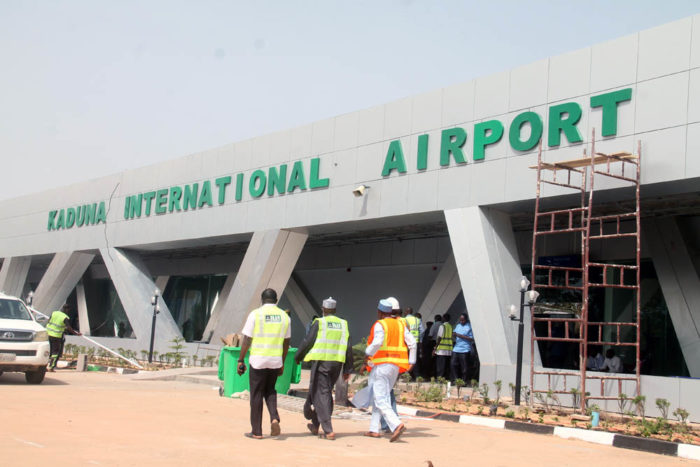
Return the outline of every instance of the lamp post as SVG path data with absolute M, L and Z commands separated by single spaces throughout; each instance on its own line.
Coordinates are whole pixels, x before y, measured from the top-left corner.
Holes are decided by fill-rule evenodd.
M 516 305 L 511 305 L 509 309 L 509 318 L 513 321 L 518 321 L 518 331 L 517 354 L 516 370 L 515 393 L 515 399 L 514 404 L 519 407 L 520 403 L 522 366 L 523 349 L 524 327 L 524 310 L 525 306 L 532 307 L 539 296 L 539 292 L 532 290 L 528 290 L 530 282 L 524 275 L 520 281 L 520 298 L 519 319 L 516 314 L 517 310 Z M 525 303 L 525 297 L 527 294 L 528 304 Z
M 160 295 L 159 289 L 155 289 L 154 294 L 152 298 L 151 303 L 153 306 L 152 329 L 151 332 L 150 345 L 148 361 L 150 363 L 152 363 L 153 351 L 155 334 L 156 320 L 157 314 L 160 312 L 158 303 L 158 299 Z

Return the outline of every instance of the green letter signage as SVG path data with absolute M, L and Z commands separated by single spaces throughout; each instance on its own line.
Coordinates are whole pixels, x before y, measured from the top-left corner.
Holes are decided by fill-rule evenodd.
M 510 126 L 509 131 L 509 139 L 511 147 L 515 150 L 520 151 L 528 151 L 535 147 L 541 138 L 543 130 L 543 124 L 540 116 L 536 112 L 527 111 L 529 112 L 524 112 L 515 117 Z M 530 123 L 530 137 L 525 141 L 520 140 L 521 136 L 522 128 L 526 123 Z
M 400 140 L 395 140 L 390 143 L 385 160 L 382 172 L 382 176 L 386 177 L 390 174 L 392 170 L 396 170 L 400 173 L 406 173 L 406 166 L 403 153 L 401 142 Z
M 581 142 L 582 138 L 576 126 L 580 119 L 582 114 L 581 108 L 577 103 L 571 102 L 550 107 L 549 112 L 548 143 L 549 147 L 559 146 L 561 141 L 561 132 L 563 132 L 570 143 Z
M 602 136 L 611 136 L 617 134 L 617 113 L 618 103 L 631 100 L 632 90 L 630 87 L 622 90 L 612 92 L 596 96 L 592 96 L 590 99 L 590 104 L 592 108 L 602 107 Z
M 440 166 L 448 166 L 450 162 L 450 153 L 458 164 L 462 164 L 466 162 L 461 148 L 462 148 L 466 141 L 467 137 L 466 131 L 463 128 L 457 127 L 456 128 L 448 129 L 442 131 L 440 154 Z
M 488 121 L 479 123 L 474 126 L 474 145 L 473 160 L 483 160 L 485 156 L 485 146 L 497 143 L 502 137 L 504 129 L 502 123 L 497 120 L 490 120 Z

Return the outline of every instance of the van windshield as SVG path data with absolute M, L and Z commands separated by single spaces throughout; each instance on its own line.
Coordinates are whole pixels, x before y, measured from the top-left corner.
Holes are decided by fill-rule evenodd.
M 4 299 L 0 299 L 0 319 L 7 319 L 32 320 L 31 315 L 25 307 L 23 303 L 17 300 Z

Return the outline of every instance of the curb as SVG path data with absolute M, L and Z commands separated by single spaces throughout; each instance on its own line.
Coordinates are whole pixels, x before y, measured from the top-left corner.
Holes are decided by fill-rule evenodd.
M 695 460 L 700 460 L 700 446 L 618 434 L 573 428 L 548 426 L 515 421 L 475 416 L 426 411 L 409 407 L 398 405 L 397 409 L 399 414 L 447 421 L 465 424 L 539 434 L 552 435 L 565 439 L 575 439 L 598 444 L 659 454 Z

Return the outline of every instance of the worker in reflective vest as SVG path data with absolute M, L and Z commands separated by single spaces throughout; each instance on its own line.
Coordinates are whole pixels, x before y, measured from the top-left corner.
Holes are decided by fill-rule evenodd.
M 310 432 L 315 435 L 319 434 L 319 427 L 324 429 L 319 438 L 334 440 L 336 435 L 333 430 L 331 419 L 333 408 L 333 388 L 342 371 L 344 381 L 348 380 L 353 367 L 353 361 L 352 348 L 349 344 L 349 333 L 347 321 L 335 316 L 337 301 L 330 297 L 323 301 L 321 309 L 323 316 L 314 320 L 305 337 L 298 349 L 295 358 L 297 364 L 302 361 L 311 362 L 309 390 L 304 407 L 304 416 L 312 422 L 306 425 Z
M 64 304 L 61 310 L 53 311 L 46 326 L 47 333 L 49 338 L 50 350 L 50 355 L 48 371 L 53 372 L 57 364 L 58 359 L 61 357 L 65 340 L 64 335 L 67 332 L 76 335 L 82 335 L 70 326 L 70 305 Z
M 262 306 L 252 311 L 248 316 L 242 331 L 244 338 L 240 351 L 238 366 L 238 374 L 243 375 L 247 369 L 244 360 L 246 353 L 250 350 L 249 364 L 250 408 L 250 415 L 252 431 L 245 436 L 256 439 L 262 439 L 262 408 L 264 399 L 267 406 L 271 422 L 271 436 L 278 436 L 280 432 L 280 418 L 277 408 L 277 395 L 275 387 L 278 376 L 282 375 L 287 354 L 291 335 L 290 319 L 287 313 L 276 306 L 277 300 L 277 294 L 275 290 L 268 288 L 263 291 L 261 295 Z
M 392 433 L 390 442 L 396 441 L 404 430 L 405 426 L 391 406 L 390 393 L 397 379 L 399 374 L 409 370 L 415 362 L 416 352 L 416 342 L 409 330 L 400 320 L 391 318 L 392 306 L 388 300 L 380 300 L 377 309 L 378 319 L 371 329 L 366 350 L 366 365 L 371 368 L 368 384 L 372 392 L 372 402 L 373 408 L 370 429 L 365 435 L 370 437 L 377 438 L 381 437 L 380 430 L 381 417 L 385 419 Z
M 449 322 L 450 318 L 449 314 L 445 313 L 442 318 L 442 323 L 439 328 L 437 333 L 436 344 L 433 354 L 436 356 L 436 377 L 442 377 L 449 378 L 450 362 L 454 343 L 453 340 L 453 329 Z
M 415 379 L 420 373 L 420 367 L 419 369 L 421 358 L 420 351 L 421 347 L 419 343 L 420 343 L 420 334 L 421 320 L 415 315 L 413 309 L 410 307 L 406 307 L 406 315 L 404 318 L 409 329 L 411 333 L 416 341 L 417 345 L 417 352 L 416 363 L 410 371 L 412 378 Z

